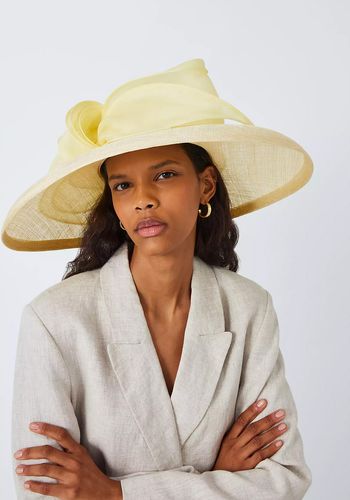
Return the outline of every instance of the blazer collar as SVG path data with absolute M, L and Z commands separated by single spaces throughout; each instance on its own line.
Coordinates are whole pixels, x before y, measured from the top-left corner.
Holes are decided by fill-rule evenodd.
M 110 325 L 110 337 L 112 341 L 107 343 L 108 356 L 122 392 L 141 431 L 159 470 L 182 466 L 181 448 L 198 425 L 205 413 L 213 397 L 232 338 L 232 332 L 225 330 L 225 321 L 219 287 L 213 268 L 194 255 L 193 270 L 191 282 L 191 302 L 184 337 L 182 354 L 171 397 L 169 395 L 159 360 L 147 323 L 129 265 L 127 245 L 125 241 L 100 270 L 101 291 Z

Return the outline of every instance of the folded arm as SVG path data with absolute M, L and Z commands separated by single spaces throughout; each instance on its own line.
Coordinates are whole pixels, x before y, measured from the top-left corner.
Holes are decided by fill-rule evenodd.
M 31 480 L 50 483 L 57 483 L 54 478 L 43 476 L 18 476 L 15 471 L 16 465 L 23 463 L 28 465 L 46 463 L 46 459 L 34 459 L 23 461 L 14 458 L 13 455 L 18 449 L 48 444 L 61 450 L 63 449 L 55 440 L 29 430 L 30 421 L 42 421 L 65 427 L 76 442 L 80 443 L 80 430 L 71 400 L 71 388 L 69 374 L 61 354 L 54 340 L 31 306 L 27 304 L 23 310 L 17 343 L 17 347 L 13 389 L 11 442 L 14 483 L 18 500 L 33 500 L 37 499 L 56 500 L 56 497 L 41 494 L 26 490 L 24 486 L 24 481 Z

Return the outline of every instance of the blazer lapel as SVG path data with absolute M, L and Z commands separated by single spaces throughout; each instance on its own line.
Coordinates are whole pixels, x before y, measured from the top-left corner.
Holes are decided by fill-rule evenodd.
M 182 465 L 181 448 L 202 419 L 213 397 L 232 338 L 232 332 L 225 330 L 225 323 L 219 288 L 213 269 L 199 258 L 195 256 L 193 262 L 193 271 L 191 285 L 191 303 L 185 331 L 182 354 L 171 397 L 169 395 L 159 360 L 129 266 L 127 244 L 123 243 L 100 270 L 101 293 L 109 316 L 112 341 L 107 344 L 108 355 L 122 392 L 149 448 L 158 469 L 173 468 Z
M 181 447 L 185 443 L 200 422 L 208 408 L 212 399 L 223 368 L 224 361 L 232 340 L 232 331 L 225 331 L 225 321 L 219 288 L 213 269 L 199 258 L 195 256 L 193 262 L 193 271 L 191 287 L 191 303 L 186 328 L 181 358 L 171 398 L 178 429 Z

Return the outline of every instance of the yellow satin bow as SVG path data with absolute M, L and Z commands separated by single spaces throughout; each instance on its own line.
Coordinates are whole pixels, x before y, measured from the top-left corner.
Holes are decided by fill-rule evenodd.
M 225 119 L 231 119 L 245 124 L 254 125 L 251 121 L 236 108 L 219 97 L 209 77 L 203 59 L 192 59 L 167 70 L 159 73 L 129 81 L 115 89 L 102 105 L 99 101 L 82 101 L 73 106 L 66 114 L 66 123 L 67 129 L 58 140 L 58 151 L 53 164 L 71 162 L 89 150 L 131 135 L 137 135 L 170 128 L 204 124 L 223 124 Z

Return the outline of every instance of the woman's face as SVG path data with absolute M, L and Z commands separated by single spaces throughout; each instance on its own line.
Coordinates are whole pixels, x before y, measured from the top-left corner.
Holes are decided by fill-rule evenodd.
M 208 166 L 202 174 L 197 175 L 191 161 L 179 144 L 149 148 L 121 154 L 106 159 L 106 168 L 115 212 L 125 228 L 129 236 L 137 247 L 150 251 L 166 253 L 181 245 L 190 245 L 194 248 L 199 204 L 208 202 L 215 192 L 215 170 L 213 166 Z M 154 217 L 163 220 L 166 226 L 158 235 L 150 236 L 142 236 L 136 229 L 138 222 L 145 217 Z

